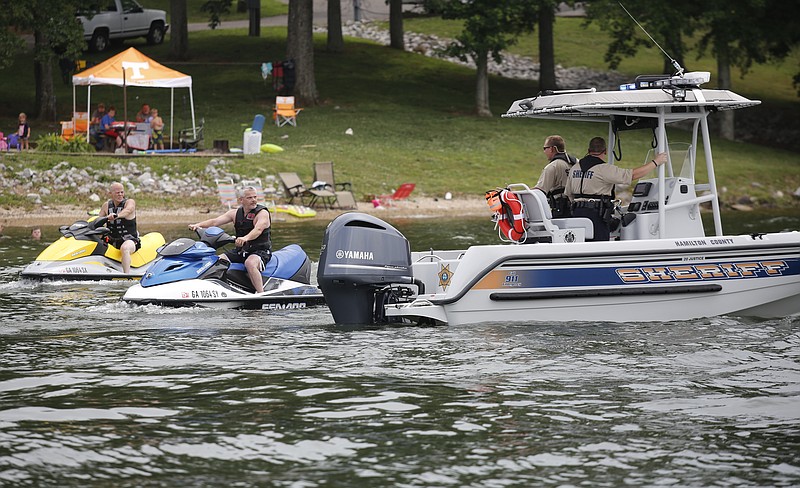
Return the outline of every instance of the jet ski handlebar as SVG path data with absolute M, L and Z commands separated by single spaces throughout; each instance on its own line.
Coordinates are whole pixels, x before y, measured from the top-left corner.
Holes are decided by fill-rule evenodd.
M 228 234 L 222 229 L 218 227 L 213 227 L 203 228 L 199 227 L 195 229 L 200 241 L 215 249 L 218 249 L 228 244 L 231 244 L 235 242 L 236 238 Z

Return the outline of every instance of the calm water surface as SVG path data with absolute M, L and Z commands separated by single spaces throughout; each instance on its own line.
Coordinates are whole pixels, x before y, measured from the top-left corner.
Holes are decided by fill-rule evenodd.
M 467 326 L 342 328 L 334 325 L 325 307 L 291 312 L 225 311 L 129 306 L 119 301 L 129 283 L 64 284 L 19 282 L 18 273 L 48 242 L 30 243 L 26 229 L 12 229 L 0 241 L 0 486 L 176 487 L 181 486 L 401 486 L 789 486 L 800 486 L 800 317 L 766 321 L 728 317 L 681 322 L 510 324 L 501 321 Z M 440 219 L 393 222 L 410 238 L 413 246 L 462 247 L 496 240 L 486 221 L 469 219 L 443 224 Z M 277 245 L 298 241 L 316 260 L 325 222 L 277 223 Z M 738 220 L 738 232 L 800 228 L 800 216 L 781 216 L 755 223 Z M 183 226 L 158 228 L 169 239 L 185 235 Z M 45 242 L 55 239 L 56 228 L 44 228 Z

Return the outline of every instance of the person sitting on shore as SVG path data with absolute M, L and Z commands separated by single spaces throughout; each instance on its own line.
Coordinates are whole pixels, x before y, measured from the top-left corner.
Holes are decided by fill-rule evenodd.
M 92 113 L 90 121 L 89 126 L 90 137 L 97 139 L 98 135 L 102 133 L 101 128 L 101 122 L 103 118 L 106 114 L 106 109 L 105 104 L 101 102 L 102 103 L 98 103 L 96 110 Z
M 120 133 L 114 128 L 116 110 L 114 106 L 110 106 L 105 116 L 102 117 L 101 122 L 101 127 L 100 132 L 106 137 L 115 141 L 115 149 L 121 147 L 123 143 Z
M 151 109 L 148 104 L 143 104 L 139 112 L 136 114 L 135 119 L 137 123 L 150 123 L 152 119 Z

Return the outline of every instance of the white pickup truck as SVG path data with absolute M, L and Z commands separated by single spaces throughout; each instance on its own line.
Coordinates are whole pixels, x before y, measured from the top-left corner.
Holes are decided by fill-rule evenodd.
M 107 49 L 110 41 L 120 41 L 131 38 L 146 37 L 148 44 L 161 44 L 169 27 L 166 21 L 166 12 L 161 10 L 145 9 L 134 0 L 107 0 L 106 7 L 99 11 L 87 13 L 83 12 L 79 13 L 78 18 L 82 24 L 84 32 L 84 39 L 88 42 L 88 46 L 91 51 L 100 52 Z

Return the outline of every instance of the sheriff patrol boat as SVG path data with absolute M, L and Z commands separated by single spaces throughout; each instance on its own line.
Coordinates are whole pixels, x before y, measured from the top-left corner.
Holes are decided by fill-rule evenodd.
M 391 225 L 369 214 L 345 213 L 331 222 L 325 232 L 317 280 L 336 322 L 356 324 L 398 322 L 463 324 L 487 321 L 674 321 L 729 314 L 760 317 L 785 316 L 800 313 L 800 231 L 727 236 L 723 231 L 708 119 L 717 112 L 751 107 L 760 103 L 727 90 L 700 88 L 711 78 L 708 72 L 685 73 L 681 70 L 675 75 L 644 76 L 616 91 L 579 90 L 544 93 L 515 101 L 502 117 L 574 120 L 607 124 L 608 146 L 614 148 L 622 131 L 641 129 L 653 134 L 656 152 L 668 152 L 669 159 L 655 177 L 637 181 L 628 205 L 618 204 L 612 241 L 588 241 L 594 233 L 590 220 L 582 218 L 553 218 L 544 194 L 521 183 L 508 186 L 508 199 L 520 202 L 514 216 L 500 210 L 495 220 L 519 218 L 521 232 L 512 242 L 474 246 L 467 249 L 411 252 L 407 239 Z M 703 219 L 713 221 L 713 236 L 705 233 Z M 667 125 L 680 123 L 689 130 L 667 131 Z M 640 154 L 643 162 L 652 159 L 652 152 Z

